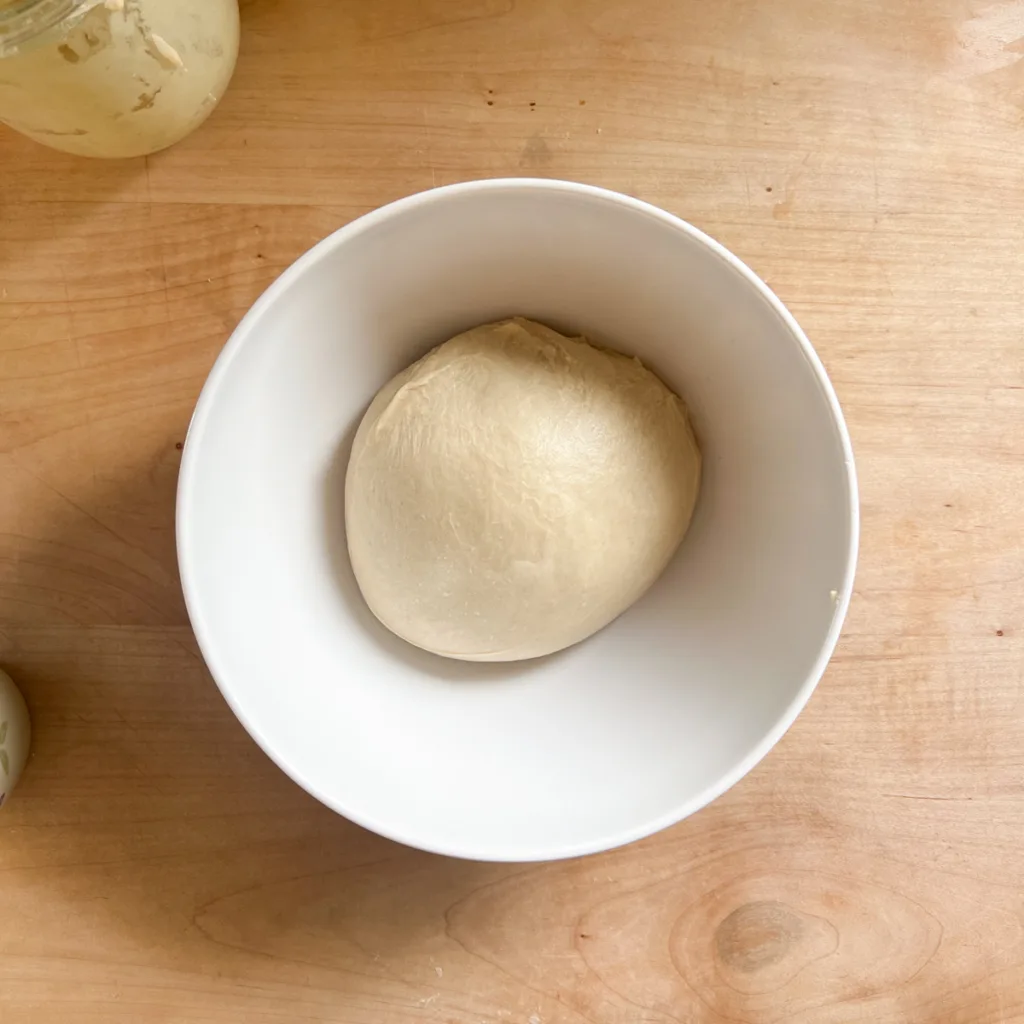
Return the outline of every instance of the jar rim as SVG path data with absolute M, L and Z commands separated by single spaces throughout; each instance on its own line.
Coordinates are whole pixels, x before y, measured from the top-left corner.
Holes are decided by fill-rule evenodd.
M 61 20 L 86 4 L 89 0 L 5 0 L 0 0 L 0 58 L 12 55 L 17 52 L 19 46 L 57 25 Z

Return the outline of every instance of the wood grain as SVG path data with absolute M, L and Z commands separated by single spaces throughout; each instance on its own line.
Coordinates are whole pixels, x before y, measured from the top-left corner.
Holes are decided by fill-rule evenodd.
M 1024 1020 L 1024 342 L 1021 313 L 1024 255 L 1024 4 L 1019 0 L 631 0 L 248 0 L 239 73 L 223 106 L 198 134 L 163 155 L 109 165 L 72 159 L 0 132 L 0 659 L 23 685 L 36 723 L 35 752 L 21 787 L 0 816 L 0 1020 L 5 1024 L 273 1024 L 742 1024 L 996 1024 Z M 186 621 L 173 555 L 173 499 L 180 443 L 203 378 L 234 323 L 275 274 L 323 234 L 382 202 L 435 184 L 510 173 L 574 178 L 628 191 L 687 217 L 743 256 L 789 303 L 816 343 L 848 413 L 862 485 L 864 538 L 857 591 L 841 646 L 814 700 L 773 754 L 735 790 L 683 824 L 625 850 L 561 865 L 491 866 L 447 861 L 392 845 L 334 816 L 287 781 L 248 740 L 209 681 Z

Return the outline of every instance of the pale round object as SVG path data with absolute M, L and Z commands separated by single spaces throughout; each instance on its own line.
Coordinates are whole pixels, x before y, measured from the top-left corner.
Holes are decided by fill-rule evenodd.
M 542 656 L 578 643 L 615 619 L 649 588 L 667 565 L 688 528 L 699 488 L 701 459 L 683 402 L 637 360 L 560 334 L 540 324 L 518 318 L 475 328 L 446 342 L 393 378 L 374 398 L 355 436 L 346 477 L 346 529 L 353 572 L 368 606 L 386 627 L 416 646 L 447 657 L 473 661 L 514 661 Z
M 27 707 L 21 694 L 8 674 L 0 669 L 0 807 L 2 807 L 19 780 L 28 757 L 30 742 L 30 721 Z

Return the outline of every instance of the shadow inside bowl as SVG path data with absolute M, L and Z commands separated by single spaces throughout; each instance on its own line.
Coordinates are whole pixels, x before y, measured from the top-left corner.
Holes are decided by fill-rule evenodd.
M 527 661 L 507 662 L 473 662 L 441 657 L 410 644 L 386 628 L 370 610 L 363 597 L 353 573 L 347 547 L 345 523 L 345 480 L 350 451 L 363 412 L 348 426 L 334 452 L 322 480 L 323 538 L 338 594 L 351 618 L 391 657 L 424 674 L 449 682 L 474 682 L 498 681 L 521 678 L 538 670 L 553 660 L 564 656 L 565 650 Z

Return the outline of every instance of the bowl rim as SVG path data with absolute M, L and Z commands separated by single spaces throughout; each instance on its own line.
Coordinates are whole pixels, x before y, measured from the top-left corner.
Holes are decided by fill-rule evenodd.
M 817 687 L 838 642 L 852 596 L 860 539 L 859 495 L 852 444 L 838 398 L 821 361 L 803 329 L 771 288 L 734 254 L 710 236 L 683 219 L 643 200 L 601 187 L 559 179 L 500 177 L 441 186 L 400 198 L 352 220 L 305 251 L 265 289 L 235 327 L 206 378 L 188 426 L 183 447 L 176 498 L 175 529 L 178 565 L 187 613 L 208 670 L 233 713 L 262 750 L 292 780 L 326 806 L 360 826 L 406 846 L 441 855 L 486 862 L 534 862 L 558 860 L 606 851 L 646 838 L 694 814 L 734 786 L 764 758 L 788 730 Z M 219 389 L 235 358 L 264 314 L 307 270 L 359 234 L 420 207 L 471 193 L 512 191 L 573 194 L 625 208 L 681 231 L 739 274 L 772 308 L 801 350 L 824 397 L 843 452 L 848 500 L 846 558 L 832 622 L 815 660 L 789 704 L 758 743 L 715 782 L 660 815 L 616 832 L 581 841 L 554 845 L 535 841 L 507 856 L 485 843 L 448 844 L 406 832 L 400 827 L 354 810 L 298 771 L 249 718 L 244 708 L 244 691 L 226 671 L 217 644 L 203 615 L 192 568 L 193 551 L 189 511 L 195 499 L 197 470 L 204 435 Z

